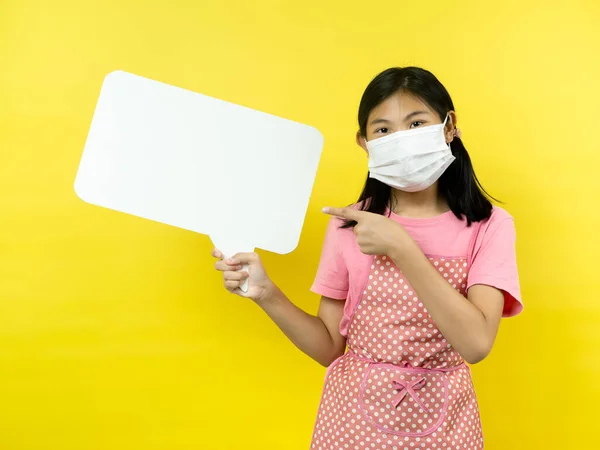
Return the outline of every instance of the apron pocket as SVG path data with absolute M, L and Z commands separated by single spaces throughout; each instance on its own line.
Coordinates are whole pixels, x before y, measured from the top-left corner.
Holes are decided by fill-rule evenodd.
M 448 403 L 448 382 L 446 374 L 439 370 L 395 366 L 397 365 L 371 363 L 365 372 L 361 385 L 359 396 L 359 401 L 364 414 L 371 424 L 380 430 L 391 434 L 409 436 L 423 436 L 433 433 L 442 423 L 446 414 Z

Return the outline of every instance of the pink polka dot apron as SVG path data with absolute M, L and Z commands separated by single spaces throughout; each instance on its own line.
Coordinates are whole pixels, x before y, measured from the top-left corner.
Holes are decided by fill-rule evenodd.
M 369 278 L 362 299 L 355 309 L 347 336 L 348 352 L 329 367 L 316 422 L 311 448 L 321 450 L 353 449 L 358 450 L 374 449 L 397 450 L 430 449 L 475 450 L 483 448 L 483 439 L 477 402 L 469 368 L 438 330 L 429 314 L 399 270 L 388 257 L 374 257 Z M 466 285 L 467 263 L 465 258 L 430 258 L 432 263 L 456 290 L 464 294 Z

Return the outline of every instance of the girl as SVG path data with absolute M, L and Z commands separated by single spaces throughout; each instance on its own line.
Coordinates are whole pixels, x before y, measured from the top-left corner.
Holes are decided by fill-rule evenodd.
M 479 183 L 458 129 L 454 105 L 447 91 L 433 74 L 417 67 L 391 68 L 375 77 L 364 92 L 359 108 L 357 142 L 368 154 L 369 171 L 365 186 L 356 206 L 342 209 L 324 208 L 331 217 L 313 290 L 322 296 L 317 317 L 299 310 L 270 280 L 257 254 L 239 254 L 215 265 L 223 273 L 226 290 L 255 300 L 298 348 L 328 368 L 312 441 L 312 449 L 483 449 L 483 440 L 477 402 L 468 365 L 482 361 L 491 351 L 502 316 L 514 316 L 522 310 L 515 252 L 515 230 L 513 220 L 506 211 L 492 205 Z M 238 288 L 248 278 L 250 283 L 246 294 Z M 248 273 L 237 271 L 247 263 Z M 217 249 L 212 256 L 223 258 Z

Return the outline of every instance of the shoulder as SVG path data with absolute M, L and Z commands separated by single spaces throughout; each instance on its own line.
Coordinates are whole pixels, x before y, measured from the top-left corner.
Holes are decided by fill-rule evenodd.
M 489 245 L 492 243 L 496 243 L 499 245 L 507 245 L 513 242 L 516 238 L 516 231 L 513 216 L 504 209 L 498 206 L 494 206 L 490 217 L 480 223 L 479 229 L 477 233 L 477 238 L 478 246 L 485 245 Z
M 510 213 L 509 213 L 504 209 L 498 206 L 493 205 L 492 213 L 489 219 L 488 218 L 489 221 L 498 222 L 506 220 L 514 220 L 514 219 Z
M 356 246 L 356 239 L 352 228 L 344 228 L 345 221 L 338 217 L 331 217 L 329 220 L 326 233 L 326 239 L 335 244 L 341 254 L 348 253 L 352 254 Z M 360 205 L 354 204 L 347 207 L 350 208 L 360 210 Z
M 481 228 L 485 231 L 490 230 L 494 230 L 498 228 L 514 228 L 514 218 L 509 212 L 502 208 L 494 205 L 490 217 L 481 222 Z

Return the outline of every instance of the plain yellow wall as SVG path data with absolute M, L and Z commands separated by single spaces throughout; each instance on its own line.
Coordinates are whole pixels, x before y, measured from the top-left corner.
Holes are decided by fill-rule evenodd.
M 483 183 L 517 219 L 518 253 L 526 311 L 520 318 L 504 321 L 492 357 L 474 368 L 488 449 L 600 449 L 596 423 L 600 393 L 599 210 L 600 7 L 596 0 L 425 1 L 266 1 L 0 0 L 0 450 L 307 449 L 319 398 L 324 370 L 294 349 L 253 303 L 226 295 L 213 268 L 207 237 L 83 204 L 74 194 L 73 182 L 103 77 L 118 68 L 316 126 L 325 135 L 326 143 L 300 246 L 289 256 L 262 254 L 271 275 L 299 306 L 316 312 L 318 298 L 308 292 L 316 267 L 327 218 L 318 211 L 323 205 L 345 205 L 357 197 L 366 171 L 365 155 L 353 143 L 359 97 L 373 75 L 390 66 L 414 64 L 429 68 L 445 83 L 456 103 L 464 139 Z

